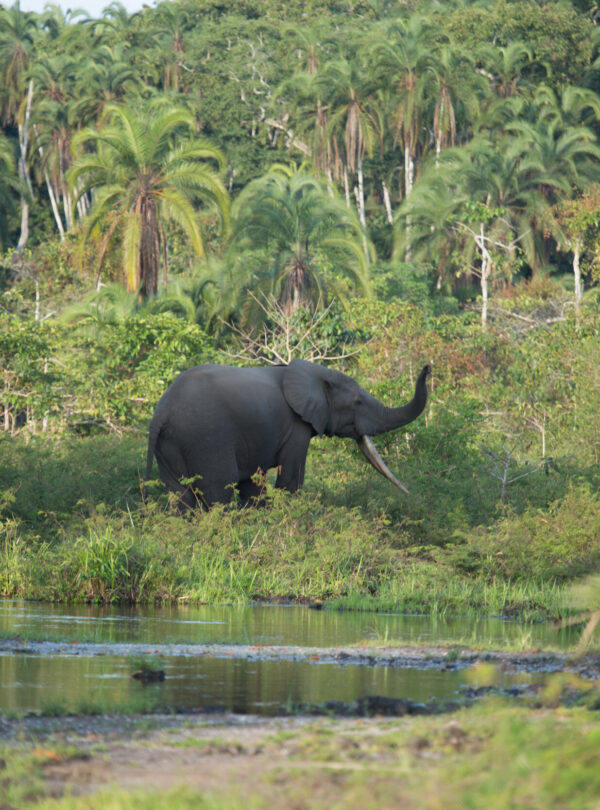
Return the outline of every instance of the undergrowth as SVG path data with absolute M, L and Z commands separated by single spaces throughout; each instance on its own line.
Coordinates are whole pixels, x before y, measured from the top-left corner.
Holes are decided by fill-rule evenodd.
M 152 603 L 170 602 L 243 604 L 253 600 L 324 602 L 335 609 L 388 610 L 441 614 L 478 613 L 536 618 L 562 616 L 567 610 L 565 584 L 600 557 L 600 502 L 587 486 L 573 487 L 547 510 L 505 511 L 505 516 L 489 526 L 455 531 L 446 545 L 423 541 L 427 534 L 422 522 L 407 514 L 397 515 L 399 497 L 364 466 L 342 465 L 349 452 L 344 443 L 318 443 L 308 462 L 314 466 L 303 491 L 294 496 L 267 487 L 268 507 L 258 510 L 222 506 L 181 515 L 157 485 L 146 504 L 131 483 L 143 451 L 143 440 L 97 437 L 56 442 L 56 459 L 51 455 L 52 443 L 37 440 L 26 447 L 12 443 L 13 475 L 0 524 L 0 596 L 57 601 Z M 56 460 L 70 469 L 78 463 L 80 474 L 36 485 Z M 32 475 L 19 481 L 28 455 L 40 461 Z M 325 489 L 320 486 L 325 463 L 334 464 Z M 129 498 L 119 498 L 124 478 L 129 479 Z M 93 494 L 95 485 L 108 502 Z M 11 442 L 0 442 L 5 454 Z M 583 509 L 586 520 L 576 520 Z

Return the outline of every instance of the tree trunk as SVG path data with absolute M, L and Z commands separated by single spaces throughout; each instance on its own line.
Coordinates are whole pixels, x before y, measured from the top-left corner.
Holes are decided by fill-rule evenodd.
M 414 159 L 408 146 L 405 146 L 404 155 L 404 189 L 405 199 L 409 195 L 412 190 L 414 183 Z
M 482 302 L 482 313 L 481 320 L 482 328 L 486 330 L 487 324 L 489 293 L 489 281 L 491 273 L 491 257 L 485 245 L 484 223 L 480 223 L 480 235 L 478 240 L 477 240 L 481 255 L 481 280 Z
M 383 199 L 387 217 L 388 224 L 393 224 L 393 214 L 390 196 L 389 190 L 385 181 L 386 180 L 382 180 Z
M 407 145 L 405 147 L 404 153 L 405 159 L 404 175 L 405 195 L 406 199 L 412 190 L 414 183 L 414 160 Z M 410 217 L 407 216 L 406 221 L 406 239 L 405 262 L 409 262 L 411 258 L 410 246 L 410 240 L 409 236 L 410 232 Z
M 56 224 L 59 232 L 61 241 L 64 241 L 65 237 L 65 233 L 62 221 L 58 207 L 57 199 L 58 195 L 53 186 L 48 173 L 47 168 L 44 168 L 44 179 L 46 184 L 47 190 Z M 43 165 L 44 162 L 44 154 L 42 146 L 38 143 L 38 151 Z M 34 125 L 34 131 L 37 139 L 39 137 L 38 126 Z
M 59 147 L 59 160 L 60 180 L 62 192 L 63 206 L 67 231 L 71 231 L 73 226 L 73 210 L 72 201 L 65 178 L 65 164 L 63 152 L 62 138 Z
M 348 171 L 346 165 L 344 165 L 343 170 L 343 176 L 345 195 L 347 208 L 351 208 L 350 201 L 349 180 L 348 175 Z
M 362 228 L 362 232 L 363 250 L 367 264 L 369 264 L 369 254 L 367 238 L 367 229 L 365 208 L 364 195 L 364 182 L 362 166 L 362 160 L 359 159 L 357 170 L 358 185 L 355 189 L 355 195 L 357 203 L 359 218 Z
M 29 136 L 29 123 L 33 96 L 34 82 L 30 79 L 28 91 L 24 122 L 22 125 L 18 124 L 19 144 L 19 161 L 18 165 L 19 173 L 19 177 L 26 182 L 30 195 L 32 195 L 32 186 L 27 167 L 27 156 Z M 21 227 L 20 234 L 17 246 L 17 250 L 21 252 L 27 243 L 29 234 L 29 203 L 23 194 L 21 197 Z
M 141 205 L 141 228 L 139 254 L 140 294 L 143 300 L 153 297 L 157 294 L 160 257 L 160 243 L 158 226 L 154 201 L 146 198 Z
M 578 310 L 582 302 L 583 294 L 580 265 L 580 253 L 581 247 L 579 243 L 575 242 L 573 249 L 573 263 L 574 283 L 575 305 Z
M 359 160 L 357 168 L 357 180 L 358 178 L 357 196 L 359 219 L 364 229 L 366 230 L 366 219 L 364 197 L 364 181 L 362 167 L 362 160 Z
M 27 243 L 29 235 L 29 204 L 23 195 L 21 197 L 21 213 L 20 234 L 17 246 L 17 251 L 21 252 Z

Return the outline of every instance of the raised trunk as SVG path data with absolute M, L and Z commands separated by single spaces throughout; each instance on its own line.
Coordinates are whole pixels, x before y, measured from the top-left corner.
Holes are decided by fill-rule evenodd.
M 29 138 L 29 125 L 33 96 L 33 91 L 34 87 L 33 80 L 30 80 L 29 85 L 23 125 L 18 124 L 19 144 L 19 160 L 18 165 L 19 177 L 26 182 L 30 195 L 34 196 L 27 166 L 27 157 Z M 21 196 L 21 225 L 20 234 L 17 246 L 17 251 L 21 252 L 27 243 L 29 234 L 29 204 L 27 199 L 23 193 Z
M 376 470 L 402 491 L 408 494 L 406 487 L 393 475 L 375 448 L 370 436 L 389 431 L 409 423 L 418 417 L 425 407 L 427 400 L 427 377 L 431 371 L 430 365 L 425 365 L 421 371 L 417 380 L 414 397 L 408 404 L 397 408 L 389 408 L 383 405 L 373 398 L 373 410 L 369 409 L 368 421 L 370 425 L 358 441 L 359 448 L 365 457 Z
M 387 432 L 403 426 L 416 419 L 425 408 L 427 400 L 427 378 L 431 371 L 431 367 L 427 364 L 420 372 L 416 383 L 414 396 L 410 402 L 400 407 L 386 407 L 373 398 L 374 405 L 373 409 L 369 409 L 368 426 L 364 433 L 372 436 Z
M 386 180 L 382 180 L 383 197 L 387 218 L 388 224 L 393 224 L 393 214 L 390 196 L 389 190 L 385 181 Z
M 42 166 L 44 166 L 43 172 L 48 194 L 56 224 L 60 235 L 60 240 L 64 241 L 65 237 L 65 233 L 58 206 L 58 195 L 54 188 L 47 170 L 44 164 L 44 156 L 43 147 L 38 142 L 38 150 L 41 160 Z M 34 130 L 36 137 L 39 141 L 39 131 L 37 125 L 34 125 Z

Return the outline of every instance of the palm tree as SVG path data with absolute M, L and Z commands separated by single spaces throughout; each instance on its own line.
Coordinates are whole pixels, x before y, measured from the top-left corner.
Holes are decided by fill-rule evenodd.
M 30 54 L 38 29 L 35 15 L 22 12 L 18 1 L 10 8 L 0 7 L 0 119 L 4 124 L 17 125 L 19 138 L 18 172 L 21 180 L 21 231 L 17 247 L 20 251 L 27 242 L 29 231 L 29 203 L 32 191 L 27 164 L 29 143 L 29 119 L 32 105 L 34 85 L 31 79 L 27 83 L 27 73 L 30 62 Z
M 7 233 L 7 219 L 9 214 L 16 210 L 19 193 L 19 181 L 15 169 L 14 151 L 10 142 L 7 138 L 0 134 L 0 249 L 6 245 Z
M 159 52 L 161 62 L 165 61 L 163 86 L 165 90 L 171 89 L 177 92 L 181 89 L 181 75 L 184 52 L 184 36 L 191 28 L 191 14 L 189 8 L 182 4 L 176 3 L 164 3 L 157 6 L 153 28 L 156 39 L 160 42 Z
M 38 31 L 38 26 L 34 15 L 20 10 L 19 0 L 10 8 L 0 6 L 0 86 L 1 118 L 3 122 L 11 124 L 16 122 L 19 110 L 27 93 L 26 86 L 26 75 L 30 62 L 30 53 Z
M 516 121 L 506 128 L 512 144 L 511 151 L 518 156 L 520 178 L 531 188 L 535 188 L 544 202 L 545 208 L 543 218 L 537 217 L 531 222 L 528 256 L 528 261 L 534 271 L 547 263 L 548 243 L 545 232 L 554 228 L 555 222 L 551 209 L 553 205 L 572 196 L 574 189 L 583 190 L 597 179 L 600 148 L 592 130 L 582 126 L 564 126 L 557 116 L 549 120 L 539 120 L 534 124 L 524 121 Z
M 527 81 L 523 77 L 523 68 L 531 63 L 533 59 L 531 48 L 523 42 L 515 41 L 504 47 L 488 44 L 482 45 L 479 50 L 478 59 L 482 66 L 479 71 L 490 80 L 492 90 L 499 98 L 507 98 L 521 95 L 522 91 L 529 86 Z
M 458 137 L 462 136 L 463 142 L 469 131 L 473 122 L 477 118 L 482 100 L 486 96 L 487 86 L 485 79 L 474 71 L 472 58 L 458 47 L 445 44 L 430 58 L 425 75 L 426 95 L 433 110 L 429 112 L 428 119 L 432 122 L 432 126 L 436 155 L 444 149 L 455 145 Z
M 337 273 L 365 293 L 369 292 L 368 266 L 362 249 L 362 229 L 356 216 L 337 196 L 332 197 L 326 185 L 311 175 L 282 166 L 274 166 L 265 176 L 250 183 L 239 196 L 234 208 L 232 246 L 239 258 L 239 265 L 245 268 L 247 288 L 275 296 L 289 313 L 303 306 L 319 307 L 324 304 L 329 286 L 341 299 L 345 297 L 344 286 Z M 268 268 L 266 273 L 263 269 L 266 261 Z
M 416 163 L 419 156 L 425 151 L 429 137 L 429 124 L 423 122 L 428 102 L 427 89 L 433 50 L 439 36 L 432 23 L 414 12 L 407 20 L 393 19 L 375 27 L 371 37 L 370 58 L 373 76 L 378 86 L 389 88 L 390 120 L 389 127 L 394 137 L 394 144 L 401 142 L 404 153 L 404 197 L 410 195 L 416 176 Z
M 107 108 L 107 124 L 97 129 L 86 128 L 74 138 L 73 145 L 81 153 L 69 172 L 69 180 L 77 195 L 93 192 L 95 199 L 88 220 L 86 235 L 102 234 L 98 271 L 100 273 L 109 242 L 117 234 L 122 237 L 123 267 L 128 291 L 139 290 L 141 298 L 156 294 L 161 254 L 166 273 L 166 254 L 165 225 L 169 220 L 184 231 L 197 255 L 205 255 L 196 205 L 206 204 L 215 209 L 224 225 L 228 223 L 228 196 L 220 176 L 208 163 L 212 162 L 223 170 L 225 161 L 221 152 L 207 140 L 194 136 L 195 121 L 189 112 L 181 108 L 152 104 L 138 112 L 114 105 Z M 96 150 L 83 153 L 83 147 Z
M 570 191 L 569 175 L 564 172 L 572 167 L 567 156 L 552 167 L 543 151 L 516 124 L 513 132 L 496 140 L 477 138 L 464 147 L 446 150 L 440 155 L 439 166 L 431 163 L 421 176 L 409 198 L 404 201 L 398 212 L 395 249 L 397 254 L 408 249 L 416 260 L 436 261 L 439 277 L 450 271 L 459 275 L 468 270 L 480 276 L 483 300 L 482 322 L 485 326 L 489 288 L 494 271 L 500 263 L 512 270 L 517 249 L 521 250 L 532 270 L 543 262 L 544 231 L 552 221 L 551 201 Z M 560 152 L 567 150 L 566 143 L 561 145 Z M 578 152 L 574 144 L 574 157 Z
M 356 198 L 360 221 L 366 233 L 363 163 L 365 155 L 371 155 L 376 145 L 381 143 L 382 126 L 373 94 L 374 87 L 365 74 L 364 66 L 355 60 L 351 61 L 342 58 L 328 62 L 315 76 L 315 86 L 326 108 L 326 142 L 333 145 L 333 152 L 342 156 L 343 173 L 347 205 L 349 203 L 348 172 L 357 178 Z M 369 259 L 369 252 L 365 241 L 364 251 L 367 263 Z
M 57 40 L 63 37 L 68 29 L 75 23 L 77 17 L 87 18 L 87 13 L 84 9 L 78 8 L 63 11 L 59 4 L 48 2 L 44 6 L 44 11 L 41 16 L 41 25 L 50 40 Z
M 35 134 L 35 146 L 39 155 L 42 173 L 46 184 L 56 223 L 62 239 L 73 223 L 72 201 L 66 184 L 65 175 L 71 161 L 70 145 L 72 136 L 72 127 L 69 112 L 73 94 L 73 86 L 77 68 L 75 60 L 71 56 L 61 54 L 37 59 L 30 73 L 35 83 L 37 101 L 32 114 L 33 129 Z M 59 208 L 62 201 L 62 216 Z
M 121 103 L 126 95 L 138 96 L 143 88 L 142 80 L 127 58 L 127 48 L 125 44 L 119 43 L 115 45 L 100 44 L 89 53 L 82 56 L 78 66 L 74 90 L 75 99 L 71 106 L 70 113 L 72 120 L 85 125 L 93 125 L 101 116 L 106 105 Z

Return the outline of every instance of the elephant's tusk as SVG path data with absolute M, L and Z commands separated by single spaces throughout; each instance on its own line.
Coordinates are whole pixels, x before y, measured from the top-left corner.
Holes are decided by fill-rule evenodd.
M 410 494 L 406 488 L 393 474 L 386 465 L 374 445 L 371 437 L 367 435 L 363 435 L 358 443 L 361 451 L 370 464 L 380 473 L 405 493 Z

